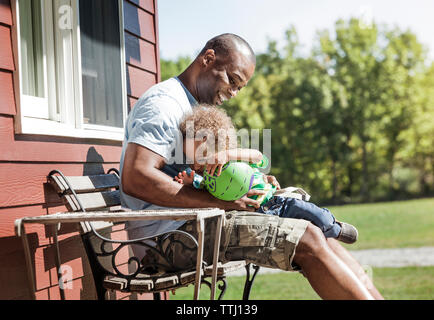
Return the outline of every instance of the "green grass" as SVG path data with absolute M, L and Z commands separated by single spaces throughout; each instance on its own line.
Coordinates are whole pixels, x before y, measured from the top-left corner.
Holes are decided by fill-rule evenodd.
M 405 267 L 403 268 L 373 268 L 373 275 L 374 284 L 386 299 L 391 300 L 430 300 L 434 299 L 434 267 Z M 268 274 L 262 275 L 259 273 L 255 281 L 250 298 L 252 300 L 316 300 L 320 299 L 319 297 L 310 286 L 307 280 L 300 273 L 288 273 Z M 228 277 L 228 288 L 223 300 L 241 300 L 244 283 L 244 277 Z M 193 297 L 193 285 L 188 287 L 177 290 L 175 295 L 170 296 L 170 300 L 191 300 Z M 209 290 L 206 286 L 202 286 L 201 295 L 201 299 L 209 299 Z
M 359 239 L 354 245 L 346 245 L 346 248 L 350 250 L 378 248 L 418 247 L 425 246 L 434 246 L 434 198 L 369 204 L 349 205 L 332 207 L 328 207 L 338 220 L 344 221 L 352 224 L 356 226 L 359 232 Z

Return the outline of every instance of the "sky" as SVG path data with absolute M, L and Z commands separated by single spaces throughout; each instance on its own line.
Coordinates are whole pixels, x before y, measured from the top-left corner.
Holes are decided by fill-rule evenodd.
M 434 0 L 428 0 L 321 0 L 305 0 L 301 1 L 287 0 L 158 0 L 160 54 L 162 59 L 175 59 L 180 56 L 194 57 L 209 39 L 217 35 L 228 32 L 236 34 L 246 39 L 257 53 L 265 52 L 269 39 L 280 41 L 284 38 L 284 33 L 292 24 L 296 28 L 303 53 L 308 53 L 314 41 L 316 31 L 325 29 L 333 30 L 334 24 L 339 18 L 348 19 L 353 16 L 360 17 L 366 21 L 374 20 L 378 25 L 384 23 L 390 26 L 396 26 L 403 30 L 410 29 L 429 50 L 429 58 L 434 61 Z

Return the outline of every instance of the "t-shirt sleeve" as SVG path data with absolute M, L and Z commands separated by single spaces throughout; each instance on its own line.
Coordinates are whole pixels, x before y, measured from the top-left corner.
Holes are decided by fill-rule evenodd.
M 142 146 L 162 156 L 167 160 L 171 158 L 174 148 L 181 137 L 179 129 L 179 122 L 183 115 L 176 111 L 180 110 L 177 101 L 168 96 L 160 96 L 158 97 L 149 98 L 144 102 L 136 104 L 132 112 L 134 113 L 127 126 L 128 133 L 127 138 L 127 143 L 134 143 Z

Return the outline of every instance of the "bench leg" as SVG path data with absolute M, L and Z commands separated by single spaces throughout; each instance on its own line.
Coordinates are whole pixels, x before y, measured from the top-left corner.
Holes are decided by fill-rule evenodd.
M 16 223 L 16 231 L 19 237 L 21 237 L 24 251 L 25 262 L 27 271 L 27 276 L 29 287 L 31 298 L 32 300 L 36 300 L 36 286 L 35 282 L 36 282 L 33 270 L 33 267 L 31 257 L 30 249 L 27 236 L 24 225 L 21 221 L 22 220 L 18 220 L 18 223 Z
M 217 299 L 220 300 L 222 300 L 226 291 L 227 287 L 227 285 L 226 278 L 224 277 L 216 279 L 218 283 L 220 281 L 223 283 L 218 285 L 218 289 L 220 290 L 220 293 Z M 204 279 L 202 279 L 201 283 L 206 284 L 212 291 L 212 284 L 208 281 Z
M 224 278 L 220 278 L 219 281 L 223 282 L 222 283 L 221 285 L 218 285 L 218 289 L 220 290 L 220 295 L 218 296 L 218 300 L 222 300 L 227 288 L 227 284 L 225 276 Z
M 251 289 L 256 276 L 259 271 L 260 267 L 256 265 L 253 265 L 253 269 L 255 269 L 251 279 L 250 278 L 250 266 L 251 264 L 250 263 L 246 265 L 246 279 L 243 294 L 243 300 L 249 300 Z
M 56 224 L 54 225 L 53 226 L 53 237 L 55 253 L 55 261 L 57 270 L 59 287 L 61 300 L 66 300 L 65 297 L 64 285 L 63 278 L 61 263 L 60 253 L 58 239 L 58 228 L 61 226 Z

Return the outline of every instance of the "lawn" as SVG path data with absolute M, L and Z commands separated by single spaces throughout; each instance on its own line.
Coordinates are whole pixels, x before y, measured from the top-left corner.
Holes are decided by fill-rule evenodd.
M 434 299 L 434 267 L 405 267 L 403 268 L 373 268 L 373 275 L 374 284 L 386 299 L 401 300 L 430 300 Z M 320 299 L 310 286 L 306 278 L 298 273 L 288 273 L 266 274 L 262 275 L 259 273 L 255 281 L 251 294 L 250 299 L 255 300 L 316 300 Z M 228 277 L 228 288 L 223 300 L 241 300 L 244 283 L 244 277 Z M 188 287 L 177 290 L 175 295 L 170 296 L 170 300 L 191 300 L 193 296 L 193 285 Z M 206 286 L 202 286 L 201 295 L 201 299 L 209 299 L 209 290 Z
M 430 246 L 434 246 L 434 198 L 415 200 L 353 205 L 338 206 L 329 208 L 337 219 L 353 224 L 358 228 L 359 234 L 359 239 L 355 244 L 345 246 L 349 250 L 381 248 L 415 247 Z
M 348 222 L 356 226 L 359 231 L 359 241 L 352 245 L 346 245 L 347 249 L 352 250 L 378 248 L 388 248 L 434 246 L 434 198 L 394 202 L 338 206 L 329 208 L 339 220 Z M 374 268 L 373 273 L 374 283 L 386 299 L 434 299 L 434 267 L 407 267 L 405 268 Z M 312 289 L 306 279 L 298 273 L 258 274 L 250 299 L 279 300 L 320 299 Z M 224 298 L 240 300 L 244 284 L 244 277 L 228 277 L 228 289 Z M 171 299 L 193 299 L 193 286 L 177 290 L 175 297 L 171 295 Z M 202 295 L 205 299 L 209 298 L 209 290 L 204 286 Z

